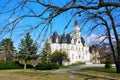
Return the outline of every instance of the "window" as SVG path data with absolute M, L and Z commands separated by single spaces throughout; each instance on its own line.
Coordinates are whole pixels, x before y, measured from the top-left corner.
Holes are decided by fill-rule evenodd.
M 58 49 L 58 46 L 56 46 L 56 49 Z
M 81 56 L 79 54 L 79 60 Z
M 71 50 L 74 50 L 74 46 L 71 46 Z
M 61 47 L 64 49 L 64 46 Z
M 72 54 L 72 59 L 74 59 L 74 54 Z

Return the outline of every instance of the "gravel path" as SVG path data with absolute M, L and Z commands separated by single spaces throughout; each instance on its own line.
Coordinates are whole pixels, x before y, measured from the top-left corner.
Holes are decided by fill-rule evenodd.
M 105 65 L 103 64 L 91 64 L 89 65 L 76 66 L 72 66 L 67 69 L 63 69 L 53 70 L 50 72 L 57 73 L 67 73 L 71 71 L 73 72 L 74 71 L 87 68 L 90 67 L 103 67 Z
M 84 69 L 90 67 L 104 67 L 104 64 L 87 64 L 87 65 L 75 66 L 70 67 L 70 70 L 77 70 Z
M 76 70 L 84 69 L 90 67 L 103 67 L 105 65 L 103 64 L 86 64 L 88 65 L 76 66 L 72 66 L 68 68 L 70 69 L 65 69 L 53 70 L 50 72 L 55 73 L 69 74 L 71 79 L 72 80 L 79 80 L 74 76 L 76 72 Z

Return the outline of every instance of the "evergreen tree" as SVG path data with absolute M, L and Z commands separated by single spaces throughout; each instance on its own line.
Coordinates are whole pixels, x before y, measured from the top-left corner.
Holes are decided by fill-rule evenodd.
M 50 58 L 51 53 L 51 49 L 50 44 L 46 41 L 44 48 L 41 54 L 41 61 L 47 63 L 50 61 L 51 57 Z
M 106 57 L 105 68 L 111 68 L 112 66 L 112 62 L 113 64 L 112 59 L 112 57 L 110 56 L 108 56 Z
M 15 50 L 14 51 L 13 41 L 9 38 L 5 38 L 7 39 L 3 39 L 0 43 L 0 53 L 4 54 L 4 60 L 6 61 L 7 56 L 13 56 L 13 54 Z
M 30 35 L 29 32 L 28 32 L 25 37 L 25 38 L 21 40 L 21 42 L 19 46 L 19 53 L 17 54 L 17 58 L 24 60 L 24 69 L 26 69 L 27 61 L 33 59 L 35 59 L 39 56 L 36 55 L 37 49 L 36 45 L 32 42 L 34 41 L 32 40 Z

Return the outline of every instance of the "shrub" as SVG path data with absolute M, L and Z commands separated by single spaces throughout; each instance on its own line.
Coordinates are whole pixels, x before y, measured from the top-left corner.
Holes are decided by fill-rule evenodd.
M 27 63 L 26 68 L 34 68 L 33 65 L 29 64 L 28 65 Z
M 10 61 L 0 61 L 0 67 L 1 71 L 3 69 L 21 69 L 22 67 L 18 64 L 16 62 Z
M 18 62 L 20 61 L 16 61 L 14 62 L 20 66 L 20 67 L 24 67 L 24 65 L 20 63 Z
M 50 63 L 52 62 L 47 63 L 43 62 L 45 63 L 40 63 L 37 65 L 35 67 L 36 70 L 47 70 L 56 69 L 60 68 L 58 67 L 60 66 L 55 63 Z
M 24 64 L 22 63 L 17 62 L 19 61 L 15 61 L 15 63 L 22 67 L 23 68 L 24 68 Z M 34 68 L 33 65 L 29 64 L 28 65 L 27 63 L 26 68 Z
M 85 65 L 85 63 L 83 62 L 77 62 L 72 64 L 69 66 L 74 66 Z
M 52 68 L 55 69 L 59 69 L 60 66 L 58 64 L 54 63 L 52 63 Z
M 105 67 L 106 68 L 111 68 L 112 66 L 112 62 L 111 58 L 106 58 Z

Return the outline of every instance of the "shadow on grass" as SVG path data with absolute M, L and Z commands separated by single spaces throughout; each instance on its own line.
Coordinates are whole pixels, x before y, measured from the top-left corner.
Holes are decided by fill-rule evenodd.
M 116 68 L 112 67 L 114 68 L 110 68 L 98 67 L 90 67 L 82 70 L 90 70 L 100 72 L 112 73 L 116 73 Z
M 87 74 L 77 73 L 73 73 L 73 75 L 75 75 L 79 77 L 84 77 L 84 80 L 115 80 L 117 79 L 110 78 L 99 76 Z
M 77 75 L 79 78 L 79 76 L 83 76 L 84 78 L 84 80 L 118 80 L 119 78 L 118 79 L 119 75 L 119 74 L 116 73 L 116 69 L 115 68 L 111 68 L 107 69 L 102 67 L 91 67 L 77 71 L 79 73 L 74 74 Z

